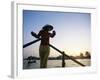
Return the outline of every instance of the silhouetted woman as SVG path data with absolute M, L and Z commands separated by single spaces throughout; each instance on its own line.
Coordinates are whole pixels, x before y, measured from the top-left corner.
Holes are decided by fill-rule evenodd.
M 53 30 L 53 26 L 51 25 L 47 25 L 49 24 L 46 25 L 40 30 L 38 34 L 37 34 L 33 32 L 31 32 L 32 36 L 36 37 L 37 38 L 41 38 L 41 41 L 39 49 L 40 63 L 40 68 L 46 68 L 47 66 L 47 62 L 50 51 L 49 43 L 50 39 L 50 37 L 53 38 L 56 34 L 56 32 L 54 31 L 51 30 Z M 52 32 L 51 34 L 50 31 L 52 31 Z

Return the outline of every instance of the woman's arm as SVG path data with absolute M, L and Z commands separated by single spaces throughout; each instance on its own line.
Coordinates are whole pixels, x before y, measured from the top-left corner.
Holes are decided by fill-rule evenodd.
M 50 32 L 50 37 L 54 38 L 53 37 L 57 34 L 56 33 L 54 30 L 51 34 Z
M 32 31 L 31 34 L 33 36 L 36 38 L 40 38 L 39 37 L 36 33 Z

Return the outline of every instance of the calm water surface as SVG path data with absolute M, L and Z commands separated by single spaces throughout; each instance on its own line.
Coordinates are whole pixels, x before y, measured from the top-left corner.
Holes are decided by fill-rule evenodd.
M 27 60 L 24 60 L 23 63 L 23 69 L 36 69 L 40 68 L 40 60 L 36 60 L 36 63 L 30 63 L 29 65 Z M 62 67 L 62 61 L 60 60 L 48 60 L 48 68 L 54 68 L 59 67 L 57 68 Z M 65 60 L 66 64 L 66 67 L 81 67 L 81 66 L 71 60 Z M 91 60 L 89 59 L 77 59 L 77 60 L 87 66 L 90 66 L 91 64 Z

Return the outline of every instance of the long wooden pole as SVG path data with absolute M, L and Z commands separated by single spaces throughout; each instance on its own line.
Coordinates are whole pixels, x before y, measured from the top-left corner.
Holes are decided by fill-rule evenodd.
M 63 55 L 64 55 L 73 61 L 82 66 L 86 66 L 85 65 L 76 60 L 68 55 L 61 51 L 52 45 L 50 44 L 48 45 L 51 47 Z
M 62 55 L 62 67 L 65 67 L 66 63 L 65 63 L 65 55 L 64 54 Z M 63 52 L 64 53 L 64 52 Z
M 32 44 L 37 42 L 41 40 L 40 37 L 39 39 L 32 41 L 23 45 L 23 48 L 25 48 L 31 45 Z
M 51 47 L 63 55 L 64 55 L 73 61 L 82 66 L 86 66 L 85 65 L 76 60 L 68 55 L 61 51 L 52 45 L 50 44 L 48 45 Z M 23 48 L 25 48 L 32 44 L 37 42 L 41 40 L 41 38 L 38 38 L 38 39 L 30 42 L 24 45 L 23 44 Z

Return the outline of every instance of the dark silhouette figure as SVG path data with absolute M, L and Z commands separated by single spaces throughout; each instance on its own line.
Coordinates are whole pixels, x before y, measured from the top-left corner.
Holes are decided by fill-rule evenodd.
M 56 32 L 54 31 L 51 30 L 53 30 L 53 26 L 51 25 L 47 25 L 49 24 L 46 25 L 40 30 L 38 34 L 37 34 L 33 32 L 31 32 L 31 35 L 37 38 L 41 38 L 41 41 L 39 49 L 40 63 L 40 68 L 46 68 L 47 66 L 47 62 L 50 51 L 49 43 L 50 39 L 50 37 L 53 38 L 56 34 Z M 52 32 L 51 34 L 50 31 L 52 31 Z

